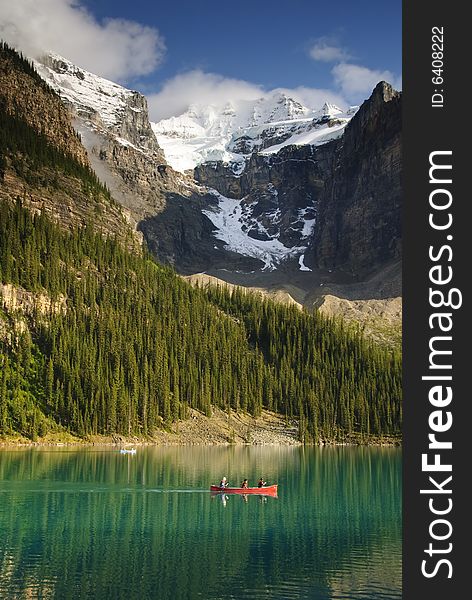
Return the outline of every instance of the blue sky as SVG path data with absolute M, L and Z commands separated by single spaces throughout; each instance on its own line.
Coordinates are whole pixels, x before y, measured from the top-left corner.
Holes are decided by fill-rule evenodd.
M 179 72 L 199 68 L 206 71 L 251 81 L 271 88 L 305 86 L 329 87 L 331 80 L 328 65 L 310 59 L 308 49 L 313 41 L 322 37 L 330 37 L 352 55 L 357 63 L 376 70 L 388 70 L 398 75 L 401 73 L 401 1 L 345 0 L 322 1 L 314 0 L 240 0 L 233 2 L 206 0 L 199 2 L 132 0 L 87 0 L 84 4 L 100 19 L 110 17 L 131 19 L 156 27 L 164 37 L 167 48 L 165 60 L 149 81 L 157 83 Z
M 401 0 L 337 0 L 330 3 L 316 0 L 290 0 L 221 2 L 206 0 L 200 2 L 125 0 L 0 0 L 0 35 L 30 55 L 46 50 L 56 51 L 86 69 L 145 92 L 158 118 L 182 109 L 186 101 L 182 96 L 188 89 L 198 100 L 207 101 L 212 97 L 224 99 L 228 95 L 252 96 L 275 88 L 298 89 L 300 99 L 312 104 L 318 102 L 323 94 L 333 101 L 347 105 L 363 101 L 378 79 L 388 79 L 399 88 L 401 84 Z

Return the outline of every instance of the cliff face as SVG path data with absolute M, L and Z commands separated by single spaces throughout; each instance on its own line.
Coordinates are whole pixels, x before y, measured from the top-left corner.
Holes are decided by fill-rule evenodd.
M 122 87 L 112 82 L 96 76 L 80 68 L 58 55 L 48 54 L 39 61 L 34 63 L 39 72 L 59 94 L 63 101 L 77 117 L 86 122 L 96 131 L 107 132 L 122 140 L 123 144 L 134 145 L 144 151 L 154 152 L 157 162 L 165 163 L 165 158 L 152 131 L 148 116 L 148 110 L 146 98 L 140 93 Z
M 311 247 L 312 262 L 323 268 L 342 269 L 360 277 L 391 260 L 399 259 L 401 253 L 401 95 L 385 82 L 381 82 L 376 87 L 370 99 L 363 104 L 344 132 L 343 138 L 330 144 L 334 157 L 330 173 L 319 198 L 318 209 L 318 218 Z
M 175 172 L 164 162 L 160 153 L 153 150 L 144 150 L 130 144 L 123 143 L 111 134 L 104 132 L 97 133 L 86 128 L 82 122 L 76 121 L 77 127 L 87 148 L 92 166 L 102 181 L 106 183 L 113 196 L 117 200 L 130 211 L 136 223 L 162 211 L 166 205 L 166 194 L 170 191 L 186 193 L 186 177 Z
M 178 195 L 187 198 L 196 193 L 196 187 L 191 178 L 175 171 L 168 165 L 150 124 L 146 97 L 138 92 L 133 91 L 81 69 L 66 59 L 57 55 L 51 54 L 44 57 L 35 65 L 41 75 L 56 91 L 74 115 L 74 125 L 86 147 L 91 165 L 101 180 L 105 183 L 115 199 L 130 212 L 135 227 L 142 220 L 148 221 L 166 209 L 167 197 Z
M 215 227 L 205 212 L 216 207 L 216 196 L 201 188 L 195 192 L 183 194 L 169 192 L 166 196 L 165 208 L 154 215 L 140 221 L 138 228 L 143 234 L 149 248 L 159 261 L 174 266 L 178 272 L 187 275 L 204 272 L 210 269 L 221 269 L 225 271 L 246 272 L 257 270 L 263 268 L 263 262 L 255 258 L 228 249 L 224 241 L 215 237 Z
M 331 154 L 322 146 L 315 148 L 311 146 L 289 146 L 274 154 L 266 155 L 258 153 L 252 154 L 243 173 L 236 178 L 228 167 L 220 163 L 201 165 L 195 169 L 195 176 L 197 180 L 217 190 L 225 196 L 242 200 L 248 219 L 247 230 L 250 236 L 262 240 L 277 239 L 288 248 L 306 246 L 307 240 L 311 235 L 316 217 L 318 200 L 330 168 Z
M 370 273 L 401 256 L 401 94 L 393 90 L 389 84 L 382 82 L 377 85 L 372 95 L 360 108 L 345 129 L 342 137 L 317 146 L 290 146 L 283 148 L 276 154 L 253 153 L 241 175 L 235 175 L 229 167 L 220 162 L 202 164 L 195 169 L 195 177 L 200 182 L 216 189 L 225 196 L 240 199 L 247 211 L 247 230 L 250 236 L 259 239 L 276 238 L 289 247 L 299 248 L 304 254 L 304 263 L 309 267 L 341 272 L 356 280 L 362 279 Z M 330 126 L 336 126 L 336 120 L 332 118 Z

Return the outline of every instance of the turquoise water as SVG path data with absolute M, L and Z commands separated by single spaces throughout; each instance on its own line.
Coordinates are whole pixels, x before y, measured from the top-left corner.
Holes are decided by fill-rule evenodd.
M 83 449 L 0 450 L 0 599 L 34 598 L 120 600 L 246 599 L 375 600 L 401 598 L 401 450 L 390 448 L 191 447 L 177 448 L 138 448 L 136 455 L 123 455 L 111 448 Z M 246 476 L 253 485 L 262 474 L 267 481 L 279 483 L 279 498 L 212 496 L 208 490 L 210 483 L 219 481 L 224 474 L 236 485 Z

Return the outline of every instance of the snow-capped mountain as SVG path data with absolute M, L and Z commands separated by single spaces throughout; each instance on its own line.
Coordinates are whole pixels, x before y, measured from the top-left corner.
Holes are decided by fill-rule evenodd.
M 177 160 L 167 153 L 168 163 L 182 171 L 197 165 L 203 168 L 209 163 L 216 174 L 215 165 L 230 165 L 222 177 L 229 182 L 249 164 L 251 155 L 260 153 L 264 164 L 282 148 L 293 143 L 316 145 L 339 135 L 351 116 L 329 103 L 317 111 L 308 108 L 283 93 L 275 92 L 255 101 L 241 101 L 221 106 L 193 106 L 183 115 L 151 125 L 148 116 L 146 99 L 140 94 L 82 69 L 57 54 L 50 54 L 34 64 L 37 70 L 72 110 L 75 116 L 75 125 L 87 149 L 94 168 L 121 203 L 128 207 L 138 223 L 157 214 L 167 215 L 166 209 L 178 197 L 206 198 L 197 214 L 199 219 L 209 220 L 211 250 L 218 254 L 247 257 L 243 262 L 244 268 L 272 270 L 290 258 L 301 259 L 311 236 L 315 220 L 315 209 L 310 191 L 304 190 L 302 203 L 288 196 L 283 189 L 264 180 L 247 193 L 221 192 L 221 182 L 205 181 L 200 171 L 198 184 L 168 167 L 154 132 L 164 131 L 156 136 L 168 150 L 170 144 L 175 144 Z M 195 227 L 195 213 L 182 226 L 188 229 Z M 164 252 L 161 257 L 175 263 L 174 253 Z
M 34 66 L 39 73 L 60 96 L 65 103 L 70 106 L 83 125 L 95 133 L 113 135 L 117 142 L 125 146 L 130 146 L 141 151 L 156 151 L 160 150 L 150 127 L 145 98 L 139 92 L 133 91 L 78 67 L 65 58 L 50 52 L 39 61 L 34 61 Z
M 175 172 L 167 165 L 164 154 L 157 141 L 150 124 L 146 99 L 143 95 L 80 68 L 61 56 L 51 53 L 34 62 L 35 69 L 57 93 L 72 112 L 74 125 L 87 151 L 92 166 L 101 180 L 106 183 L 114 198 L 130 211 L 130 216 L 137 226 L 142 220 L 153 216 L 165 207 L 167 193 L 190 194 L 195 187 L 187 177 Z
M 321 107 L 307 107 L 283 92 L 273 91 L 254 101 L 232 101 L 223 105 L 191 106 L 184 114 L 150 124 L 145 96 L 85 71 L 59 55 L 51 54 L 35 64 L 36 69 L 73 111 L 75 126 L 88 152 L 90 162 L 100 178 L 107 184 L 115 199 L 126 207 L 157 257 L 184 273 L 231 271 L 282 270 L 290 280 L 290 273 L 310 270 L 320 264 L 333 268 L 338 264 L 348 264 L 351 273 L 355 271 L 351 248 L 358 244 L 366 256 L 362 268 L 375 262 L 375 247 L 384 256 L 392 256 L 393 245 L 384 248 L 384 239 L 380 233 L 392 219 L 378 198 L 398 195 L 399 160 L 383 159 L 383 149 L 391 143 L 394 157 L 398 155 L 398 96 L 387 83 L 379 84 L 371 97 L 360 109 L 353 107 L 346 112 L 328 102 Z M 338 213 L 330 198 L 334 195 L 342 196 L 339 205 L 356 195 L 365 209 Z M 388 121 L 391 131 L 384 130 L 382 119 Z
M 339 137 L 358 108 L 354 107 L 345 112 L 336 106 L 326 102 L 321 108 L 309 108 L 281 91 L 274 91 L 256 100 L 242 100 L 204 106 L 192 105 L 182 114 L 152 124 L 152 128 L 169 164 L 179 172 L 192 172 L 197 180 L 215 191 L 217 205 L 203 211 L 215 227 L 214 237 L 225 242 L 226 249 L 261 261 L 263 270 L 273 270 L 289 259 L 295 259 L 298 270 L 309 270 L 303 259 L 315 226 L 316 204 L 313 186 L 306 174 L 297 166 L 295 178 L 284 166 L 285 176 L 278 179 L 279 162 L 276 156 L 283 150 L 292 146 L 314 148 Z M 252 177 L 256 171 L 263 177 Z
M 327 102 L 319 109 L 309 108 L 280 91 L 275 91 L 257 100 L 241 100 L 218 105 L 201 106 L 191 105 L 188 110 L 181 115 L 162 120 L 157 123 L 152 123 L 152 127 L 170 165 L 175 169 L 184 172 L 206 162 L 221 161 L 230 165 L 233 173 L 240 174 L 244 168 L 248 157 L 253 151 L 263 151 L 267 154 L 277 152 L 283 147 L 289 145 L 318 145 L 340 136 L 344 128 L 358 107 L 353 107 L 346 112 Z

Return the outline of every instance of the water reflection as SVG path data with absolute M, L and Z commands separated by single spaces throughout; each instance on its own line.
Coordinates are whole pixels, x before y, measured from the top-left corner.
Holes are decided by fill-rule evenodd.
M 212 493 L 212 499 L 218 499 L 224 507 L 225 507 L 229 498 L 230 497 L 223 493 L 219 493 L 221 494 L 217 494 L 213 495 Z
M 211 498 L 219 501 L 224 506 L 226 506 L 229 499 L 232 498 L 234 502 L 241 502 L 248 503 L 250 497 L 254 500 L 250 500 L 262 504 L 266 503 L 268 500 L 267 496 L 252 494 L 243 494 L 231 495 L 223 493 L 212 493 Z M 272 496 L 271 499 L 277 499 L 277 496 Z
M 370 448 L 140 448 L 135 455 L 123 455 L 109 449 L 0 451 L 0 598 L 21 598 L 174 599 L 260 598 L 361 599 L 401 598 L 401 451 L 394 449 Z M 268 480 L 279 482 L 279 500 L 260 496 L 218 494 L 213 499 L 208 488 L 225 471 L 232 481 L 240 481 L 246 473 L 252 477 L 265 473 Z

